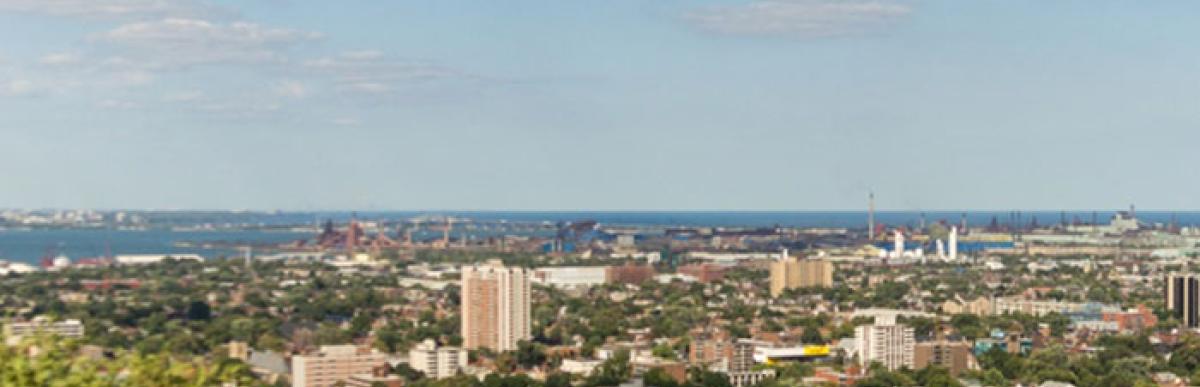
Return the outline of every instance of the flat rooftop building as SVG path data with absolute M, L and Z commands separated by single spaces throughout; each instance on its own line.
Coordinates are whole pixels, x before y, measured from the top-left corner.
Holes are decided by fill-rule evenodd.
M 19 342 L 28 336 L 39 334 L 55 335 L 60 337 L 69 338 L 79 338 L 84 336 L 85 330 L 84 326 L 81 321 L 75 319 L 53 322 L 43 316 L 39 316 L 28 322 L 18 322 L 6 324 L 4 328 L 4 335 L 10 345 L 14 344 Z
M 770 292 L 773 297 L 778 297 L 787 289 L 818 287 L 826 288 L 833 286 L 833 275 L 834 267 L 832 263 L 824 260 L 810 259 L 801 260 L 788 257 L 783 259 L 770 262 Z
M 322 346 L 318 352 L 310 355 L 295 356 L 292 361 L 293 381 L 293 387 L 332 387 L 340 382 L 344 383 L 349 380 L 352 376 L 364 374 L 372 375 L 374 368 L 386 364 L 386 356 L 377 351 L 352 345 L 337 345 L 333 346 Z
M 532 280 L 545 285 L 559 288 L 588 287 L 596 285 L 601 285 L 607 282 L 607 268 L 603 266 L 596 266 L 592 267 L 547 267 L 534 269 Z

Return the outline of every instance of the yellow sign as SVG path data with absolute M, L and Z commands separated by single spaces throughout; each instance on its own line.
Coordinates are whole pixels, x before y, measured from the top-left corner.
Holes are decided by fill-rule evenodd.
M 829 346 L 823 345 L 806 345 L 803 349 L 803 356 L 829 356 L 830 352 Z

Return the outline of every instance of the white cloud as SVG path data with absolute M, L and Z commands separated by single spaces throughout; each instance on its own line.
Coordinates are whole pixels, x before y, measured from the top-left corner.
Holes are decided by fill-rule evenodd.
M 63 52 L 59 53 L 54 53 L 43 56 L 39 61 L 41 64 L 51 66 L 61 66 L 74 65 L 80 63 L 81 59 L 78 54 L 69 52 Z
M 112 58 L 101 60 L 95 60 L 75 52 L 62 52 L 49 54 L 37 59 L 42 68 L 31 67 L 24 70 L 39 84 L 39 90 L 52 92 L 56 94 L 66 92 L 79 92 L 83 89 L 110 91 L 116 88 L 124 88 L 145 86 L 154 83 L 158 77 L 155 68 L 122 58 Z
M 203 2 L 190 0 L 0 0 L 0 12 L 20 12 L 46 14 L 58 16 L 64 16 L 94 18 L 131 18 L 136 17 L 195 16 L 216 14 L 222 12 L 216 7 Z
M 392 91 L 398 83 L 471 78 L 470 75 L 445 67 L 418 61 L 389 59 L 382 52 L 370 50 L 348 52 L 335 56 L 309 60 L 303 63 L 304 67 L 314 72 L 332 77 L 338 90 L 370 94 L 380 94 Z
M 278 83 L 273 87 L 273 90 L 276 95 L 289 98 L 302 98 L 308 95 L 308 91 L 305 85 L 301 82 L 290 80 L 286 80 Z
M 177 66 L 154 58 L 140 58 L 136 59 L 128 57 L 118 56 L 113 56 L 97 61 L 91 70 L 101 73 L 111 74 L 124 80 L 123 84 L 130 85 L 139 85 L 151 82 L 158 77 L 159 73 Z
M 141 105 L 135 102 L 125 100 L 113 99 L 106 99 L 99 102 L 98 105 L 103 108 L 110 109 L 123 110 L 136 109 L 141 107 Z
M 244 118 L 257 117 L 278 112 L 282 108 L 281 104 L 273 102 L 253 101 L 238 101 L 236 102 L 203 102 L 193 106 L 194 110 L 213 117 L 232 118 Z
M 4 83 L 0 83 L 0 96 L 27 96 L 37 94 L 39 90 L 33 81 L 26 79 L 13 79 Z
M 362 50 L 360 51 L 352 51 L 343 53 L 341 56 L 346 59 L 355 60 L 376 60 L 380 59 L 384 56 L 382 51 L 374 50 Z
M 353 83 L 349 83 L 342 85 L 343 89 L 373 94 L 384 93 L 391 91 L 391 87 L 385 84 L 377 82 L 357 82 Z
M 183 111 L 203 117 L 215 119 L 241 119 L 262 118 L 288 111 L 289 107 L 280 100 L 277 95 L 260 90 L 249 88 L 240 91 L 218 90 L 203 91 L 194 89 L 171 92 L 162 96 L 161 101 Z
M 154 82 L 156 78 L 156 75 L 148 71 L 142 70 L 126 70 L 122 71 L 118 71 L 110 74 L 110 78 L 115 85 L 127 87 L 130 86 L 140 86 L 147 85 Z
M 101 12 L 130 17 L 111 21 L 109 26 L 87 36 L 78 50 L 47 51 L 28 68 L 0 74 L 0 96 L 82 96 L 84 104 L 109 109 L 148 109 L 167 108 L 217 118 L 282 117 L 284 112 L 291 114 L 329 91 L 339 92 L 344 96 L 354 94 L 367 100 L 392 98 L 407 92 L 419 93 L 453 87 L 453 82 L 478 79 L 472 75 L 424 61 L 396 58 L 378 50 L 349 51 L 325 57 L 299 57 L 307 50 L 306 44 L 322 36 L 313 32 L 223 19 L 209 20 L 202 17 L 152 16 L 173 14 L 152 8 L 126 9 L 112 8 Z M 83 8 L 127 3 L 118 0 L 40 1 L 0 0 L 0 13 L 13 10 L 68 15 L 76 14 L 66 4 L 82 4 Z M 331 123 L 344 126 L 359 124 L 358 119 L 341 117 L 335 112 Z M 168 0 L 160 2 L 128 0 L 129 5 L 168 7 Z M 279 76 L 270 82 L 245 82 L 246 79 L 262 79 L 265 74 Z
M 188 91 L 175 92 L 166 95 L 163 100 L 167 102 L 175 102 L 179 103 L 186 102 L 193 102 L 201 100 L 204 98 L 204 93 L 197 90 L 190 90 Z
M 735 35 L 771 35 L 810 38 L 852 35 L 871 31 L 907 15 L 912 11 L 907 5 L 885 0 L 755 0 L 747 4 L 707 7 L 684 14 L 685 19 L 706 30 Z
M 321 37 L 317 33 L 281 28 L 273 28 L 246 22 L 218 23 L 196 19 L 169 18 L 158 21 L 139 22 L 122 25 L 100 35 L 99 39 L 130 49 L 147 58 L 146 63 L 165 65 L 193 65 L 197 64 L 282 62 L 286 60 L 283 52 L 292 45 Z
M 356 126 L 361 124 L 361 121 L 359 119 L 350 117 L 340 117 L 334 119 L 330 121 L 331 124 L 339 126 Z

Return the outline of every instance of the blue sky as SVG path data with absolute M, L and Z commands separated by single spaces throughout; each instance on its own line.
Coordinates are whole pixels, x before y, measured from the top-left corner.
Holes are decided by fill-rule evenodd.
M 1049 1 L 797 0 L 409 1 L 0 0 L 0 182 L 0 207 L 335 209 L 858 209 L 872 188 L 882 209 L 1120 209 L 1133 202 L 1146 209 L 1196 209 L 1195 147 L 1200 137 L 1200 51 L 1195 2 Z

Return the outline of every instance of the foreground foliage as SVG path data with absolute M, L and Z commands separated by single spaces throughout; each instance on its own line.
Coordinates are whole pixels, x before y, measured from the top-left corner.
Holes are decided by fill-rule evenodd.
M 112 387 L 211 386 L 229 383 L 241 386 L 258 386 L 262 384 L 256 380 L 246 364 L 234 359 L 220 358 L 209 362 L 199 358 L 186 359 L 159 353 L 124 352 L 111 357 L 91 357 L 80 355 L 78 342 L 71 340 L 63 340 L 52 337 L 41 337 L 25 341 L 15 346 L 0 345 L 0 387 L 33 387 L 37 386 L 58 387 Z

